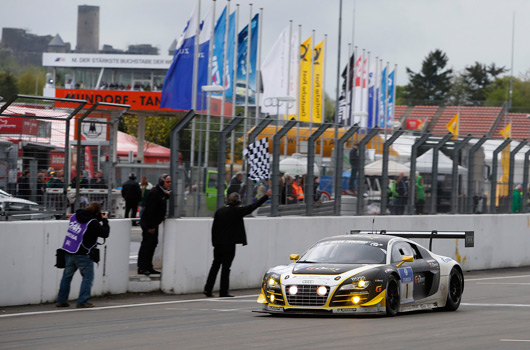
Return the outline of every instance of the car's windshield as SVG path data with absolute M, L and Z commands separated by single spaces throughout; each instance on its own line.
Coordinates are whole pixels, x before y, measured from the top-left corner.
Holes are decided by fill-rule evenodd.
M 298 262 L 303 263 L 325 263 L 348 264 L 384 264 L 386 261 L 386 251 L 376 243 L 365 241 L 344 240 L 336 241 L 326 241 L 317 243 L 302 256 Z

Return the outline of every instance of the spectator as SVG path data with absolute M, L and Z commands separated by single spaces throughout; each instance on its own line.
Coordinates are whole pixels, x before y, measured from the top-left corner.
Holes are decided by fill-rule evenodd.
M 18 196 L 21 198 L 29 200 L 31 196 L 30 179 L 30 170 L 26 169 L 21 173 L 23 174 L 19 177 L 18 184 Z
M 391 215 L 400 215 L 404 214 L 405 201 L 407 192 L 407 189 L 403 173 L 400 173 L 398 177 L 391 185 L 391 199 L 392 203 L 391 210 Z
M 101 169 L 96 171 L 95 176 L 94 178 L 90 179 L 90 188 L 105 189 L 107 189 L 107 185 L 103 176 L 103 169 L 102 171 Z
M 140 207 L 140 216 L 141 218 L 143 212 L 145 209 L 145 202 L 148 195 L 153 186 L 149 181 L 148 183 L 146 176 L 142 176 L 140 184 L 141 192 L 142 193 L 141 200 L 139 203 Z
M 293 183 L 292 184 L 293 191 L 296 199 L 296 202 L 303 202 L 304 200 L 304 195 L 302 179 L 300 176 L 296 175 Z
M 234 192 L 240 193 L 243 176 L 243 172 L 239 172 L 234 175 L 230 181 L 230 183 L 227 192 L 227 196 Z
M 522 208 L 522 186 L 523 185 L 519 184 L 514 188 L 513 192 L 512 201 L 512 213 L 520 213 Z
M 423 215 L 424 207 L 426 199 L 425 188 L 423 178 L 421 175 L 417 175 L 416 180 L 416 200 L 415 202 L 416 214 L 421 215 Z
M 151 274 L 160 274 L 160 271 L 154 270 L 152 261 L 156 247 L 158 243 L 158 226 L 164 221 L 167 209 L 167 201 L 171 193 L 170 189 L 171 183 L 171 177 L 167 174 L 162 174 L 159 178 L 158 185 L 150 190 L 145 200 L 145 208 L 140 219 L 140 225 L 142 229 L 142 240 L 138 255 L 138 274 L 150 275 Z M 137 182 L 136 185 L 140 187 Z
M 351 150 L 349 154 L 349 159 L 351 168 L 351 172 L 349 182 L 349 188 L 350 194 L 355 194 L 356 187 L 357 183 L 357 175 L 359 170 L 360 164 L 360 157 L 358 147 L 358 145 L 354 143 Z
M 136 218 L 136 214 L 140 200 L 142 199 L 142 195 L 140 186 L 136 180 L 136 175 L 133 171 L 129 175 L 129 179 L 122 185 L 122 189 L 121 194 L 124 199 L 126 203 L 124 217 L 129 219 L 129 214 L 131 218 Z M 136 225 L 136 222 L 133 222 L 133 225 Z
M 284 187 L 285 189 L 285 194 L 286 204 L 295 204 L 297 203 L 297 199 L 296 194 L 293 187 L 294 180 L 292 176 L 288 175 L 284 178 L 286 182 Z
M 267 194 L 254 203 L 247 206 L 239 207 L 241 202 L 239 193 L 231 193 L 228 197 L 228 205 L 217 210 L 214 215 L 214 219 L 211 232 L 212 234 L 212 244 L 214 248 L 214 259 L 212 263 L 204 289 L 204 294 L 208 297 L 213 297 L 212 292 L 218 272 L 221 267 L 220 297 L 233 297 L 229 292 L 229 287 L 230 267 L 235 256 L 236 244 L 247 245 L 246 233 L 243 218 L 265 203 L 273 192 L 269 189 Z
M 69 307 L 68 300 L 71 282 L 75 272 L 79 269 L 82 276 L 82 281 L 77 302 L 77 308 L 92 308 L 94 305 L 88 301 L 91 295 L 91 289 L 94 278 L 94 269 L 90 254 L 96 248 L 98 238 L 108 238 L 110 229 L 106 215 L 102 215 L 101 206 L 98 202 L 93 202 L 88 205 L 86 209 L 78 209 L 74 215 L 70 218 L 70 223 L 68 227 L 68 232 L 64 240 L 62 249 L 66 251 L 65 256 L 65 267 L 61 281 L 56 306 L 59 307 Z
M 314 178 L 313 187 L 313 202 L 321 202 L 320 197 L 321 197 L 320 184 L 320 180 L 319 176 L 315 176 Z

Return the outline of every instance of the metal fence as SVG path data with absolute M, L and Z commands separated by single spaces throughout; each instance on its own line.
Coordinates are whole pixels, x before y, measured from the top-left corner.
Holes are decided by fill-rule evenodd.
M 367 215 L 465 213 L 495 213 L 526 212 L 528 208 L 528 175 L 530 148 L 522 137 L 521 129 L 530 130 L 530 122 L 514 114 L 511 123 L 521 122 L 516 139 L 502 138 L 498 133 L 506 117 L 501 106 L 474 116 L 472 108 L 462 112 L 461 130 L 470 130 L 471 120 L 491 119 L 491 125 L 455 139 L 442 127 L 458 107 L 402 107 L 397 117 L 402 127 L 366 129 L 357 125 L 345 127 L 332 124 L 301 122 L 285 116 L 256 116 L 255 109 L 245 110 L 246 116 L 222 117 L 190 111 L 173 126 L 171 133 L 171 159 L 169 164 L 147 164 L 117 156 L 117 123 L 128 108 L 123 105 L 101 104 L 86 108 L 85 101 L 20 96 L 0 107 L 0 122 L 13 126 L 8 132 L 0 123 L 0 188 L 12 196 L 36 203 L 40 209 L 58 218 L 68 215 L 92 200 L 99 200 L 113 217 L 123 217 L 124 205 L 120 190 L 129 173 L 135 172 L 139 182 L 143 175 L 154 186 L 160 174 L 169 172 L 174 179 L 168 214 L 173 217 L 212 216 L 215 210 L 224 205 L 227 191 L 239 191 L 245 204 L 250 203 L 270 187 L 274 196 L 255 214 L 271 216 L 294 215 Z M 270 172 L 269 178 L 256 181 L 248 179 L 251 167 L 242 151 L 256 140 L 268 140 Z M 352 182 L 349 154 L 354 144 L 358 147 L 360 165 Z M 79 134 L 84 128 L 96 134 L 105 134 L 103 141 L 83 139 Z M 407 130 L 407 121 L 423 114 L 425 118 L 421 128 Z M 403 179 L 403 194 L 397 197 L 391 190 L 399 177 Z M 4 216 L 15 215 L 13 211 L 4 210 Z

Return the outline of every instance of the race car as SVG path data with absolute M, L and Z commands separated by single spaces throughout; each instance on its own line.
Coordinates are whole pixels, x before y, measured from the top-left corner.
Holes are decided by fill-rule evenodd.
M 391 235 L 384 231 L 379 234 L 362 233 L 330 237 L 320 240 L 302 255 L 291 254 L 292 264 L 277 266 L 268 270 L 263 277 L 261 289 L 257 302 L 262 304 L 262 310 L 257 311 L 273 314 L 293 314 L 298 313 L 321 314 L 344 314 L 379 313 L 394 316 L 401 312 L 438 308 L 454 311 L 459 308 L 464 288 L 464 278 L 461 266 L 453 258 L 437 255 L 406 237 L 431 238 L 431 247 L 433 238 L 465 238 L 466 247 L 474 244 L 474 231 L 458 232 L 396 232 Z

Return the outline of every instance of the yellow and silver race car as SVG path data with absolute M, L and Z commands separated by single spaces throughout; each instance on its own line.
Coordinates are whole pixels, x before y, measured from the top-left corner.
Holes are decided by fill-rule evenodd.
M 453 258 L 437 255 L 406 237 L 429 238 L 465 238 L 466 246 L 474 246 L 474 231 L 460 232 L 399 232 L 387 233 L 383 231 L 382 234 L 358 234 L 335 236 L 320 240 L 302 255 L 291 254 L 292 264 L 273 267 L 264 274 L 258 302 L 263 306 L 259 312 L 289 314 L 303 313 L 314 314 L 338 314 L 385 313 L 389 316 L 394 316 L 400 312 L 437 308 L 454 311 L 459 308 L 464 288 L 463 270 Z

